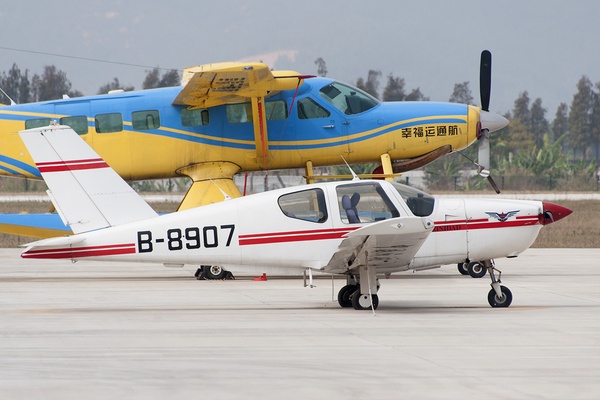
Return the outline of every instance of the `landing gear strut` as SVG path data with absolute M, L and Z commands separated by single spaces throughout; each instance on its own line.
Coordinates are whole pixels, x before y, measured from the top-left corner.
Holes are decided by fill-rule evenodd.
M 491 286 L 493 287 L 488 294 L 488 300 L 489 304 L 493 307 L 509 307 L 512 301 L 512 294 L 510 290 L 506 287 L 501 285 L 501 271 L 495 268 L 493 260 L 487 260 L 483 262 L 485 267 L 486 267 L 492 281 Z M 495 276 L 495 271 L 498 271 L 499 274 L 497 280 Z
M 341 307 L 352 307 L 356 310 L 377 309 L 379 302 L 377 293 L 379 288 L 379 283 L 374 268 L 362 267 L 359 268 L 359 275 L 349 275 L 347 279 L 347 284 L 338 291 L 338 302 Z

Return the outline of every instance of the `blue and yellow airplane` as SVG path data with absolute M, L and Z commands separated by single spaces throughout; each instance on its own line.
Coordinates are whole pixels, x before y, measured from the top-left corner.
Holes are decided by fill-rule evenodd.
M 41 179 L 41 175 L 18 135 L 19 131 L 56 123 L 70 126 L 126 180 L 138 180 L 187 176 L 194 182 L 180 205 L 180 210 L 224 200 L 224 196 L 237 197 L 242 195 L 232 180 L 238 172 L 294 168 L 305 168 L 307 181 L 314 181 L 313 167 L 347 163 L 381 162 L 377 176 L 392 179 L 395 173 L 417 168 L 445 154 L 465 148 L 508 123 L 505 119 L 474 106 L 454 103 L 419 102 L 381 102 L 357 88 L 328 78 L 306 76 L 293 71 L 271 71 L 264 63 L 218 63 L 186 68 L 182 77 L 182 86 L 130 92 L 119 91 L 101 95 L 0 107 L 0 174 Z M 13 225 L 0 222 L 0 231 L 40 237 L 54 236 L 54 230 L 30 228 L 24 233 Z

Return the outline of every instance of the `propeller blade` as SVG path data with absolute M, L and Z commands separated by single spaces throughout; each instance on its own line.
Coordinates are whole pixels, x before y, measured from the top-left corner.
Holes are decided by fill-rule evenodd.
M 489 175 L 490 161 L 490 147 L 489 134 L 486 130 L 482 130 L 481 136 L 479 140 L 478 159 L 478 165 L 481 170 L 488 170 Z M 482 171 L 478 171 L 480 175 Z
M 489 111 L 489 106 L 491 94 L 491 51 L 485 50 L 481 53 L 480 72 L 480 85 L 481 107 L 483 111 Z
M 490 149 L 489 132 L 487 129 L 483 129 L 481 135 L 479 139 L 478 160 L 478 174 L 483 177 L 487 179 L 497 194 L 500 194 L 500 191 L 497 185 L 493 179 L 490 173 L 489 169 L 491 165 L 490 156 Z
M 490 174 L 487 178 L 492 187 L 498 195 L 499 194 L 501 193 L 501 192 L 497 185 L 493 179 L 491 175 Z

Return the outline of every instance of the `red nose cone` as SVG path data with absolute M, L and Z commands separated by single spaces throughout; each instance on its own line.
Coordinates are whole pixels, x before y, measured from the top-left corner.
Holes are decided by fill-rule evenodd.
M 555 222 L 566 217 L 572 213 L 572 210 L 553 203 L 546 202 L 542 202 L 543 206 L 543 213 L 540 217 L 540 221 L 543 225 L 547 225 L 551 223 Z

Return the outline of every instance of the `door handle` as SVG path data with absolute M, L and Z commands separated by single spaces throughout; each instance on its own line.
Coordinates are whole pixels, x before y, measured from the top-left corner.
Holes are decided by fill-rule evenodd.
M 336 128 L 335 127 L 335 125 L 331 124 L 333 125 L 324 125 L 323 128 L 330 129 Z

